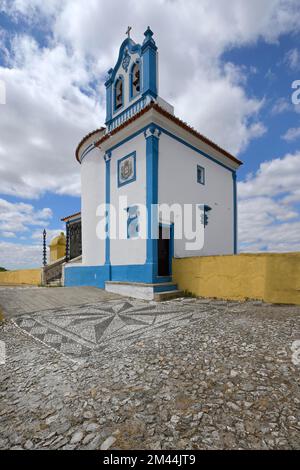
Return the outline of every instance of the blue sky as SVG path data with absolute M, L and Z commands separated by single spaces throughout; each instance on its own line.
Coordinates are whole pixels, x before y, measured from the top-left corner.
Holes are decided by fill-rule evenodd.
M 10 268 L 40 265 L 41 254 L 40 237 L 44 227 L 48 230 L 50 238 L 64 227 L 59 218 L 80 210 L 80 189 L 79 166 L 74 157 L 76 145 L 84 135 L 103 124 L 105 111 L 104 80 L 106 71 L 114 64 L 128 24 L 133 25 L 133 38 L 139 43 L 148 23 L 154 32 L 160 55 L 160 95 L 174 105 L 176 114 L 244 161 L 238 175 L 240 249 L 244 251 L 300 251 L 300 107 L 292 104 L 292 83 L 300 78 L 300 6 L 297 0 L 271 0 L 247 2 L 239 0 L 212 2 L 205 0 L 153 0 L 151 9 L 145 0 L 116 1 L 108 2 L 91 0 L 5 1 L 0 2 L 0 79 L 6 84 L 6 105 L 0 105 L 0 264 Z

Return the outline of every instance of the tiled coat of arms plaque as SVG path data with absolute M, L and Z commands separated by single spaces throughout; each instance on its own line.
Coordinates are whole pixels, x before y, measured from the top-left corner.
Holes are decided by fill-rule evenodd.
M 136 153 L 134 152 L 124 157 L 118 161 L 118 185 L 119 187 L 129 183 L 135 180 L 136 178 Z

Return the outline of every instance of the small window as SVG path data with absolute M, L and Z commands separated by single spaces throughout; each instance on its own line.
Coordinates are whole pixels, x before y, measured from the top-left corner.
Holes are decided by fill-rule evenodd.
M 197 182 L 204 185 L 205 183 L 205 169 L 202 167 L 198 165 L 197 166 Z

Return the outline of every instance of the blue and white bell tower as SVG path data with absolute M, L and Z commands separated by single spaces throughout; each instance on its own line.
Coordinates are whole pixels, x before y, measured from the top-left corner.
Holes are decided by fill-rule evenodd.
M 153 33 L 149 26 L 144 34 L 145 38 L 142 45 L 136 43 L 130 38 L 130 26 L 127 31 L 128 37 L 123 42 L 120 48 L 117 62 L 115 66 L 108 71 L 108 77 L 105 83 L 106 91 L 106 119 L 105 123 L 109 131 L 113 129 L 124 122 L 147 104 L 151 99 L 156 99 L 158 95 L 158 68 L 157 47 L 153 38 Z

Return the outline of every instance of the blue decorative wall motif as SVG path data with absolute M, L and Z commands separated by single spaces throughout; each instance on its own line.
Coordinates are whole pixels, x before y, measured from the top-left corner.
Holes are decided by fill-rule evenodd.
M 139 236 L 140 231 L 139 222 L 139 216 L 140 214 L 138 205 L 134 205 L 127 208 L 127 239 L 131 239 L 140 237 Z
M 126 49 L 124 53 L 124 55 L 122 61 L 122 66 L 123 68 L 127 73 L 128 69 L 130 62 L 130 56 L 127 49 Z
M 128 184 L 136 180 L 136 152 L 132 152 L 132 153 L 118 160 L 118 187 Z
M 202 211 L 201 216 L 201 224 L 204 225 L 204 229 L 208 224 L 208 212 L 212 210 L 212 208 L 210 206 L 206 205 L 198 205 L 199 209 L 203 210 Z

